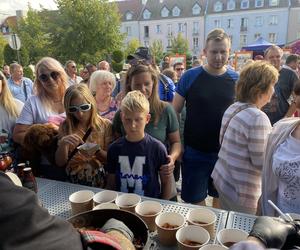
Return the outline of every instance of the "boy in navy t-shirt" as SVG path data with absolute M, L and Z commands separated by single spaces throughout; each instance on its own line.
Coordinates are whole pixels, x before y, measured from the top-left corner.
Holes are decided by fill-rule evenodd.
M 160 167 L 168 162 L 166 147 L 159 141 L 144 132 L 145 126 L 150 121 L 149 107 L 149 103 L 146 97 L 139 91 L 130 91 L 121 102 L 121 119 L 126 132 L 126 136 L 120 138 L 109 147 L 107 157 L 107 169 L 108 175 L 107 184 L 107 188 L 123 192 L 132 193 L 155 198 L 170 199 L 172 195 L 171 188 L 172 175 L 164 175 L 159 172 Z

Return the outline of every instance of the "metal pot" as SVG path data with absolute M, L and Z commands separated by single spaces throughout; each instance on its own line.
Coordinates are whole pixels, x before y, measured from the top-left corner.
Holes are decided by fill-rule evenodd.
M 122 221 L 133 233 L 135 239 L 140 239 L 145 247 L 148 245 L 149 235 L 148 227 L 143 220 L 133 213 L 126 211 L 114 209 L 100 209 L 98 210 L 94 210 L 78 214 L 68 219 L 68 220 L 75 228 L 90 227 L 101 228 L 108 220 L 112 218 Z M 146 250 L 146 247 L 142 248 Z

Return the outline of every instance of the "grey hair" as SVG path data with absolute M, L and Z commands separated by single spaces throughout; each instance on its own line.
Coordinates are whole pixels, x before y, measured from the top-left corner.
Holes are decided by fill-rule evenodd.
M 97 85 L 103 82 L 108 81 L 112 83 L 112 92 L 115 88 L 116 84 L 116 79 L 114 74 L 108 71 L 104 70 L 96 70 L 98 71 L 93 72 L 90 79 L 90 84 L 89 86 L 92 93 L 95 93 L 96 91 Z

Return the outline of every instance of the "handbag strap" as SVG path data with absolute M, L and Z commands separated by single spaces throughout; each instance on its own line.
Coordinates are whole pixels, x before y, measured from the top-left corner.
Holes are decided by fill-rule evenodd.
M 23 83 L 23 88 L 25 96 L 25 102 L 28 98 L 27 89 L 26 88 L 26 84 L 24 80 L 22 81 Z
M 82 143 L 81 143 L 76 147 L 75 147 L 69 156 L 66 164 L 70 163 L 69 162 L 78 151 L 78 146 L 82 145 Z M 83 137 L 82 139 L 84 143 L 85 142 L 86 142 L 87 139 L 91 133 L 92 129 L 92 127 L 90 127 L 86 132 Z
M 225 135 L 225 133 L 229 125 L 229 124 L 233 117 L 241 111 L 253 106 L 252 104 L 245 104 L 241 106 L 234 111 L 229 118 L 224 126 L 223 133 L 223 135 L 221 139 L 221 146 Z

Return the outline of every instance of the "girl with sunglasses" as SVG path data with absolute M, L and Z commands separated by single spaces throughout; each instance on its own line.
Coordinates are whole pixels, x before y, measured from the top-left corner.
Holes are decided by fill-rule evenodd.
M 95 100 L 86 84 L 76 84 L 69 87 L 66 91 L 64 98 L 64 105 L 66 112 L 66 120 L 60 125 L 58 147 L 55 157 L 56 164 L 66 168 L 66 172 L 69 180 L 74 183 L 78 183 L 84 185 L 103 187 L 104 185 L 104 163 L 106 162 L 108 145 L 112 140 L 112 129 L 111 122 L 107 119 L 101 117 L 97 114 L 97 110 Z M 77 147 L 85 143 L 93 143 L 96 145 L 88 152 L 77 150 Z

